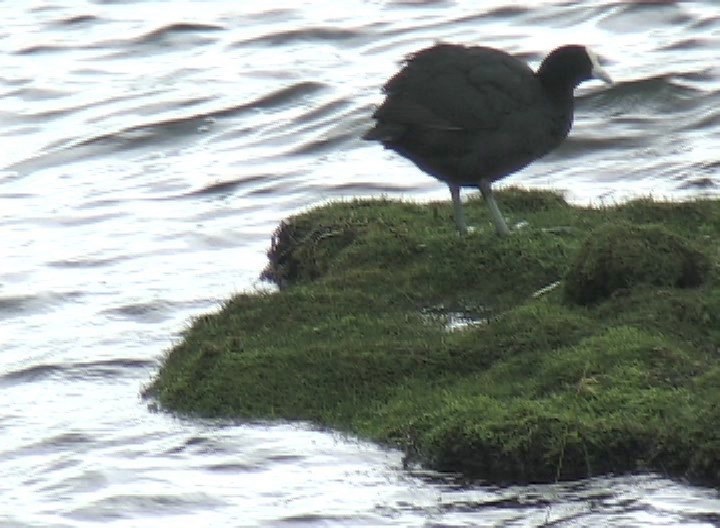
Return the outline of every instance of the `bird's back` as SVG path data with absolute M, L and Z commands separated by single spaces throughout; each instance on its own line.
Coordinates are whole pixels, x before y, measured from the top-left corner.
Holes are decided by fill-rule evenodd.
M 572 98 L 566 101 L 554 101 L 546 96 L 542 86 L 531 69 L 524 63 L 502 51 L 484 47 L 469 47 L 441 44 L 420 51 L 409 57 L 404 67 L 383 86 L 387 98 L 374 114 L 376 125 L 364 137 L 377 140 L 415 162 L 420 168 L 439 179 L 462 185 L 475 185 L 480 179 L 495 180 L 519 169 L 556 147 L 567 136 L 572 120 Z

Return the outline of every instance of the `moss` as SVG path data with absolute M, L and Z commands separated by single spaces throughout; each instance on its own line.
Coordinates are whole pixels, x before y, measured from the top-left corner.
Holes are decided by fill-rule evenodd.
M 623 222 L 602 225 L 592 231 L 587 237 L 565 279 L 565 295 L 568 300 L 581 304 L 589 304 L 606 298 L 615 293 L 643 284 L 657 286 L 687 288 L 699 286 L 704 280 L 709 268 L 708 258 L 700 251 L 692 247 L 689 241 L 658 225 L 635 225 Z
M 464 238 L 455 234 L 449 203 L 423 205 L 374 200 L 330 204 L 286 220 L 275 233 L 264 276 L 281 285 L 280 292 L 236 295 L 216 313 L 198 317 L 171 351 L 147 393 L 168 410 L 195 415 L 247 419 L 305 420 L 403 448 L 408 457 L 435 468 L 500 482 L 545 481 L 642 470 L 651 470 L 717 484 L 720 480 L 720 434 L 712 425 L 720 420 L 720 360 L 720 290 L 717 286 L 719 249 L 707 241 L 720 235 L 720 202 L 668 204 L 646 200 L 600 209 L 572 207 L 554 193 L 511 190 L 497 194 L 510 218 L 530 224 L 507 238 L 495 237 L 482 201 L 470 199 L 466 212 L 479 231 Z M 450 321 L 460 319 L 465 325 L 451 331 Z

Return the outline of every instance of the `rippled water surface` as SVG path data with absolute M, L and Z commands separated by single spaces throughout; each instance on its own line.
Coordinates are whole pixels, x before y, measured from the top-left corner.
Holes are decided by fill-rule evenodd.
M 214 309 L 234 292 L 268 287 L 257 281 L 271 232 L 282 218 L 327 200 L 380 195 L 413 200 L 446 199 L 447 189 L 400 158 L 360 139 L 381 96 L 378 89 L 405 54 L 439 40 L 501 47 L 537 64 L 545 52 L 562 43 L 583 42 L 600 54 L 617 83 L 609 89 L 591 82 L 581 90 L 571 139 L 554 153 L 500 184 L 562 189 L 575 201 L 606 203 L 646 194 L 670 199 L 717 195 L 720 170 L 720 8 L 715 0 L 666 2 L 350 1 L 239 2 L 9 0 L 2 3 L 0 63 L 0 391 L 0 527 L 149 526 L 599 526 L 720 526 L 720 500 L 716 492 L 652 476 L 605 478 L 548 486 L 497 488 L 403 468 L 400 453 L 297 424 L 238 424 L 180 420 L 149 409 L 138 394 L 191 316 Z

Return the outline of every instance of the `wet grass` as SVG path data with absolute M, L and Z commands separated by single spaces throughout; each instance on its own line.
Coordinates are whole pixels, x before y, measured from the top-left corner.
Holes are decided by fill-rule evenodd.
M 455 232 L 449 203 L 417 204 L 380 200 L 333 203 L 287 220 L 276 231 L 264 276 L 282 286 L 279 292 L 235 295 L 216 313 L 198 317 L 171 351 L 147 393 L 168 410 L 192 415 L 260 420 L 305 420 L 403 448 L 409 460 L 498 482 L 544 481 L 647 470 L 714 483 L 720 482 L 720 390 L 720 292 L 718 285 L 720 202 L 661 203 L 643 200 L 609 208 L 573 208 L 554 193 L 508 190 L 497 194 L 502 209 L 511 222 L 528 222 L 506 239 L 495 236 L 481 200 L 470 200 L 467 219 L 478 231 L 464 238 Z M 447 323 L 454 315 L 474 323 L 451 331 Z

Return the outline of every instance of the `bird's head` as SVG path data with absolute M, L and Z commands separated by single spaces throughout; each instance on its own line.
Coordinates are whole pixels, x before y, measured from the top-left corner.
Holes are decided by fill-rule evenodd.
M 543 61 L 537 73 L 537 77 L 547 86 L 558 87 L 573 89 L 581 83 L 593 79 L 598 79 L 608 84 L 613 84 L 610 76 L 602 67 L 596 54 L 582 45 L 566 45 L 553 50 Z

